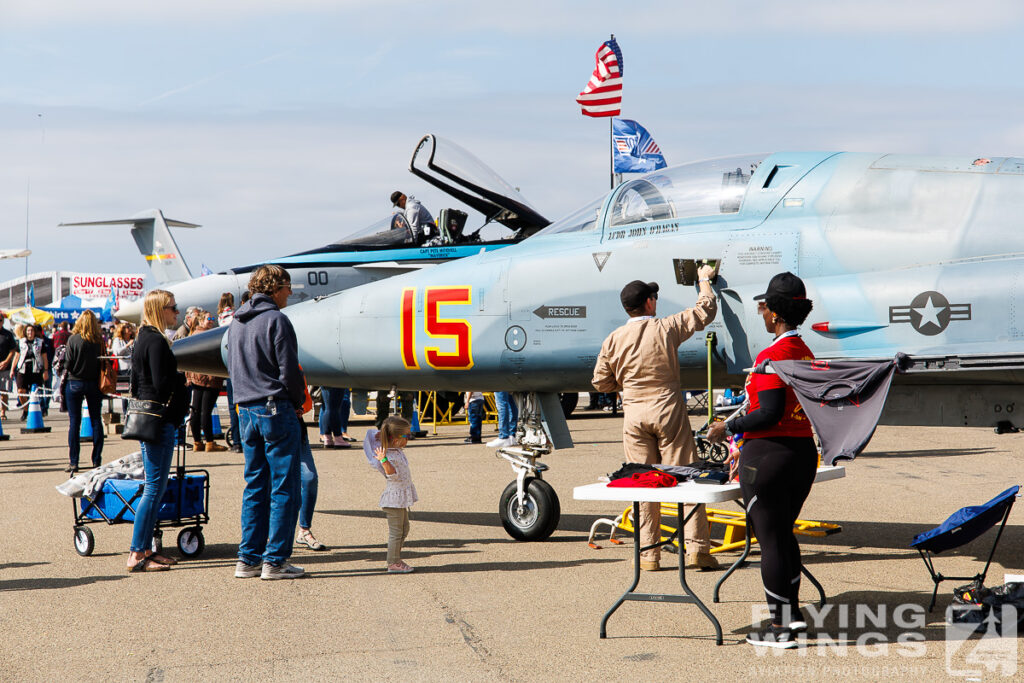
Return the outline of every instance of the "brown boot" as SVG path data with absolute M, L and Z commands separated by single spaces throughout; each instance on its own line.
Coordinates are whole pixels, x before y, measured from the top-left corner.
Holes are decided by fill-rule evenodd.
M 719 569 L 720 565 L 715 557 L 705 550 L 704 551 L 686 554 L 685 559 L 685 568 L 695 568 L 703 571 Z
M 645 559 L 640 559 L 640 569 L 644 571 L 660 571 L 660 560 L 658 559 L 649 560 Z
M 202 452 L 205 450 L 205 446 L 204 442 L 200 441 L 196 441 L 193 445 L 194 452 Z
M 206 443 L 205 450 L 207 452 L 222 452 L 227 450 L 227 448 L 211 440 Z

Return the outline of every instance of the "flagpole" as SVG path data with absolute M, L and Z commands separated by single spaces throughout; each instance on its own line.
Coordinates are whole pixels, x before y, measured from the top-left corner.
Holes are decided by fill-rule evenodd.
M 614 189 L 615 185 L 614 178 L 614 152 L 613 129 L 613 117 L 609 117 L 609 141 L 610 163 L 610 189 Z
M 614 174 L 614 151 L 613 128 L 613 122 L 614 116 L 609 117 L 609 149 L 610 159 L 609 164 L 610 174 L 610 189 L 614 189 L 615 185 Z M 614 34 L 610 34 L 610 41 L 614 41 Z

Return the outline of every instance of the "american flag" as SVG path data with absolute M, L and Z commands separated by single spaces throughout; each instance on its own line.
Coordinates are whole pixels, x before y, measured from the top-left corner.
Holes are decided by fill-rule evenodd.
M 613 37 L 601 45 L 596 54 L 596 67 L 587 85 L 575 100 L 582 106 L 582 114 L 591 117 L 600 117 L 619 116 L 621 112 L 622 79 L 623 67 L 622 52 Z

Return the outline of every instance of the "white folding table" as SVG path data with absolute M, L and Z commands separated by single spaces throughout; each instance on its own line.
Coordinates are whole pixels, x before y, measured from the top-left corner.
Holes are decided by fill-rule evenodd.
M 682 543 L 680 543 L 679 579 L 684 594 L 635 593 L 640 577 L 640 556 L 642 549 L 640 543 L 639 518 L 639 502 L 674 503 L 681 505 L 693 505 L 719 503 L 739 499 L 741 495 L 739 483 L 729 483 L 720 485 L 699 483 L 688 481 L 674 487 L 654 488 L 608 487 L 606 483 L 597 483 L 574 487 L 573 497 L 578 500 L 633 502 L 634 570 L 632 584 L 603 617 L 600 626 L 600 638 L 606 638 L 606 625 L 610 616 L 626 601 L 670 602 L 695 604 L 715 627 L 717 645 L 723 644 L 721 626 L 716 617 L 688 586 L 685 573 L 685 557 Z M 840 466 L 819 467 L 814 483 L 845 477 L 845 468 Z M 748 526 L 747 541 L 743 552 L 716 585 L 714 595 L 716 603 L 720 585 L 746 560 L 750 547 L 750 535 Z M 695 512 L 696 507 L 684 518 L 680 518 L 676 532 L 667 540 L 655 545 L 664 545 L 672 542 Z M 824 591 L 811 574 L 804 568 L 804 573 L 817 588 L 824 602 Z

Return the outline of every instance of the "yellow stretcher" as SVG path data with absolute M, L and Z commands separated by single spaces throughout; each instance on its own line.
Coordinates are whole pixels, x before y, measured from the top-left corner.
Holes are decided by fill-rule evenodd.
M 745 544 L 746 522 L 744 512 L 740 510 L 734 511 L 711 508 L 706 508 L 707 517 L 712 529 L 712 546 L 711 553 L 719 553 L 742 548 Z M 608 542 L 615 544 L 623 544 L 621 540 L 615 538 L 616 530 L 621 529 L 631 534 L 634 529 L 632 518 L 632 504 L 624 509 L 623 513 L 614 519 L 602 518 L 595 521 L 592 525 L 588 539 L 588 547 L 599 550 L 601 546 L 596 543 L 596 534 L 599 526 L 607 525 L 610 529 Z M 797 519 L 794 525 L 794 533 L 805 536 L 822 537 L 838 533 L 843 529 L 837 524 Z M 661 503 L 662 522 L 661 528 L 667 535 L 661 540 L 665 540 L 676 532 L 676 528 L 665 523 L 666 517 L 675 517 L 678 521 L 678 503 Z M 714 538 L 714 524 L 724 525 L 724 532 L 720 541 Z M 677 538 L 671 543 L 678 549 L 680 540 Z M 756 537 L 751 537 L 751 544 L 757 543 Z

